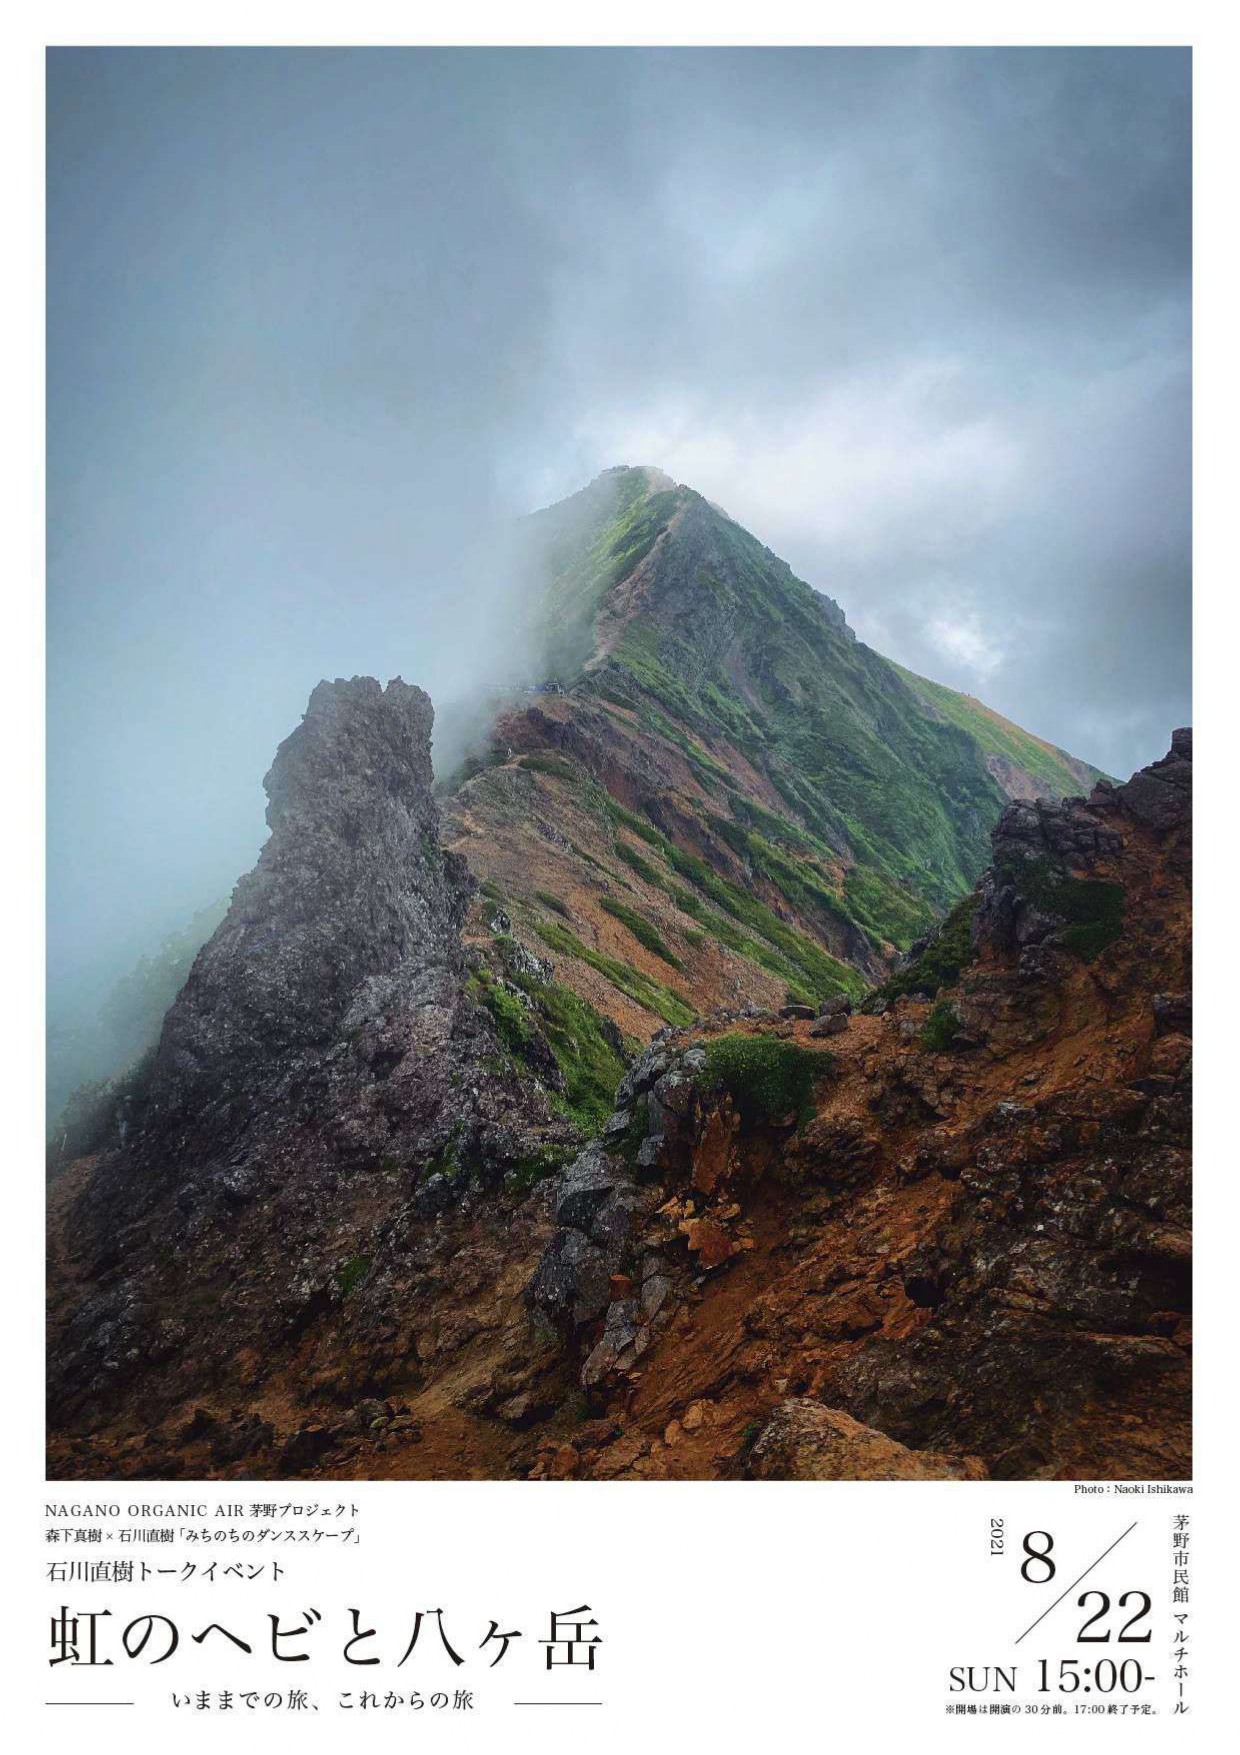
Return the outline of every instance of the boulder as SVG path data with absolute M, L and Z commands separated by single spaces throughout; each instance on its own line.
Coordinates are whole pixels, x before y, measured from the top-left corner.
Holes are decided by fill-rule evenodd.
M 621 1161 L 611 1158 L 596 1141 L 586 1148 L 571 1165 L 566 1168 L 559 1179 L 556 1198 L 556 1219 L 559 1224 L 588 1230 L 596 1214 L 619 1183 L 629 1180 Z
M 1153 996 L 1152 1006 L 1154 1018 L 1155 1035 L 1159 1037 L 1172 1034 L 1192 1037 L 1192 992 L 1177 993 L 1160 993 Z
M 976 1457 L 954 1457 L 939 1453 L 913 1451 L 875 1429 L 864 1426 L 844 1412 L 805 1398 L 792 1398 L 780 1404 L 752 1448 L 745 1470 L 750 1479 L 815 1481 L 830 1480 L 979 1480 L 988 1477 L 984 1465 Z
M 563 1228 L 556 1233 L 544 1252 L 528 1289 L 528 1296 L 531 1302 L 553 1317 L 563 1318 L 571 1314 L 574 1321 L 587 1321 L 602 1313 L 610 1299 L 609 1283 L 612 1266 L 604 1250 L 574 1228 Z

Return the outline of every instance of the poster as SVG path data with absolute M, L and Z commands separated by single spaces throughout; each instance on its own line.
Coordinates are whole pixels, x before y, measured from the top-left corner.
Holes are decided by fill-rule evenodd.
M 27 766 L 47 835 L 20 944 L 36 988 L 12 1019 L 29 1060 L 30 1149 L 14 1160 L 12 1622 L 19 1720 L 43 1746 L 458 1747 L 781 1746 L 871 1736 L 951 1749 L 979 1733 L 1202 1746 L 1223 1728 L 1227 1438 L 1226 855 L 1226 731 L 1208 719 L 1224 688 L 1227 553 L 1209 546 L 1228 445 L 1207 423 L 1193 452 L 1194 296 L 1200 406 L 1225 402 L 1227 273 L 1224 122 L 1231 47 L 1182 16 L 947 7 L 931 41 L 920 9 L 767 19 L 511 17 L 494 7 L 447 26 L 419 8 L 183 9 L 51 7 L 14 65 L 43 257 L 25 357 L 33 413 L 21 433 L 46 577 L 24 589 L 46 632 L 21 724 L 47 745 Z M 1193 1347 L 1194 870 L 1206 886 L 1204 1174 L 1204 1352 Z M 1207 808 L 1194 823 L 1194 614 L 1207 710 Z

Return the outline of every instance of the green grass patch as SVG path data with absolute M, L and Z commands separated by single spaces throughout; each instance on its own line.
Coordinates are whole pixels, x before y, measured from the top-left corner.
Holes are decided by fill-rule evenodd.
M 615 846 L 616 856 L 620 859 L 648 883 L 655 887 L 666 888 L 666 878 L 661 874 L 635 849 L 624 842 L 618 841 Z
M 629 965 L 591 949 L 567 929 L 550 922 L 536 922 L 535 930 L 548 947 L 562 955 L 575 957 L 602 974 L 621 992 L 674 1026 L 686 1026 L 695 1016 L 693 1008 L 675 993 Z
M 550 892 L 538 890 L 534 892 L 536 898 L 542 905 L 566 920 L 571 919 L 570 911 L 562 899 Z
M 1066 922 L 1056 936 L 1061 944 L 1086 962 L 1092 961 L 1121 936 L 1125 912 L 1125 892 L 1123 884 L 1092 879 L 1084 880 L 1071 877 L 1046 858 L 1008 864 L 1002 875 L 1014 883 L 1020 896 L 1031 905 Z
M 655 826 L 669 821 L 650 800 L 650 820 L 606 797 L 596 783 L 555 754 L 525 759 L 573 781 L 575 801 L 628 830 L 643 849 L 616 847 L 616 861 L 674 898 L 694 925 L 810 999 L 864 991 L 862 978 L 824 947 L 861 933 L 872 948 L 912 945 L 967 894 L 991 858 L 989 832 L 1007 797 L 989 768 L 1010 761 L 1056 794 L 1080 788 L 1080 766 L 968 698 L 906 673 L 851 637 L 839 612 L 752 536 L 687 489 L 654 492 L 643 471 L 624 468 L 529 521 L 546 563 L 544 619 L 553 670 L 581 696 L 631 710 L 645 736 L 681 753 L 718 811 L 709 829 L 747 868 L 732 880 L 688 847 L 705 846 L 705 828 L 675 827 L 679 848 Z M 651 568 L 660 615 L 632 620 L 606 661 L 581 669 L 596 653 L 595 616 L 608 591 L 644 560 Z M 893 991 L 930 990 L 953 983 L 971 953 L 948 932 L 914 968 L 896 977 Z M 1081 956 L 1097 955 L 1116 931 L 1116 906 L 1097 896 L 1079 902 L 1081 918 L 1065 919 L 1064 942 Z M 769 809 L 739 792 L 734 749 L 773 787 Z M 665 544 L 659 539 L 675 517 L 677 533 Z
M 571 782 L 579 782 L 582 777 L 580 770 L 563 758 L 548 754 L 531 754 L 524 757 L 522 763 L 523 768 L 536 773 Z
M 548 1145 L 536 1152 L 519 1159 L 505 1177 L 505 1188 L 509 1193 L 521 1196 L 527 1193 L 538 1184 L 557 1174 L 576 1154 L 577 1148 L 573 1146 Z
M 336 1279 L 342 1295 L 347 1296 L 365 1279 L 370 1267 L 370 1258 L 363 1256 L 355 1256 L 341 1268 L 337 1270 Z
M 826 885 L 820 872 L 808 861 L 788 855 L 763 836 L 729 819 L 713 816 L 710 825 L 717 835 L 739 855 L 753 871 L 773 884 L 794 908 L 807 917 L 832 920 L 845 925 L 851 924 L 851 917 L 840 896 Z
M 1103 777 L 1102 771 L 1083 763 L 1088 778 L 1082 779 L 1064 752 L 1047 744 L 991 711 L 975 699 L 928 680 L 897 666 L 910 688 L 946 718 L 972 736 L 986 753 L 1002 757 L 1033 777 L 1043 787 L 1043 796 L 1057 799 L 1075 794 Z
M 598 1133 L 612 1112 L 616 1088 L 625 1071 L 625 1057 L 616 1044 L 615 1034 L 592 1006 L 564 986 L 555 984 L 539 990 L 536 1002 L 542 1028 L 566 1082 L 563 1106 L 588 1137 Z
M 896 971 L 877 991 L 877 997 L 889 1002 L 904 994 L 924 993 L 933 997 L 943 988 L 955 987 L 963 970 L 973 959 L 972 927 L 978 899 L 972 893 L 956 904 L 925 948 L 905 967 Z
M 606 798 L 607 813 L 615 823 L 622 824 L 656 850 L 662 850 L 667 838 L 644 817 L 631 811 L 608 794 Z
M 547 509 L 530 520 L 530 529 L 542 547 L 546 584 L 539 629 L 550 675 L 570 682 L 594 653 L 594 617 L 611 587 L 629 575 L 649 553 L 679 505 L 681 496 L 675 491 L 650 492 L 642 470 L 624 470 L 583 499 Z
M 588 1138 L 598 1133 L 614 1108 L 614 1093 L 627 1064 L 626 1046 L 618 1031 L 587 1002 L 561 983 L 541 981 L 524 970 L 512 952 L 517 949 L 516 940 L 500 938 L 494 942 L 509 982 L 530 1000 L 527 1008 L 511 990 L 498 983 L 489 970 L 478 970 L 470 979 L 470 990 L 490 1011 L 502 1040 L 511 1053 L 520 1057 L 537 1033 L 546 1041 L 565 1080 L 564 1093 L 551 1093 L 550 1102 L 570 1117 Z
M 602 897 L 600 903 L 601 909 L 621 922 L 645 948 L 678 971 L 683 969 L 682 963 L 667 946 L 655 926 L 643 916 L 626 904 L 611 897 Z
M 935 1005 L 918 1035 L 919 1046 L 933 1052 L 947 1052 L 951 1050 L 955 1035 L 960 1027 L 960 1018 L 955 1006 L 950 1001 L 940 1000 Z
M 901 883 L 872 868 L 854 865 L 845 870 L 844 896 L 851 918 L 874 940 L 885 941 L 904 951 L 935 924 L 935 911 L 919 896 Z
M 743 1120 L 750 1123 L 778 1120 L 792 1113 L 798 1127 L 814 1116 L 812 1098 L 815 1082 L 832 1070 L 834 1058 L 825 1051 L 812 1051 L 790 1041 L 762 1036 L 727 1035 L 712 1041 L 706 1048 L 705 1082 L 709 1088 L 729 1091 Z
M 443 1175 L 452 1181 L 469 1175 L 469 1167 L 462 1159 L 459 1153 L 459 1127 L 425 1165 L 421 1179 L 426 1180 L 435 1175 Z M 497 1076 L 511 1073 L 512 1061 L 506 1058 L 482 1063 Z
M 851 967 L 827 953 L 816 941 L 785 922 L 770 907 L 721 876 L 698 855 L 685 852 L 652 825 L 609 798 L 612 818 L 640 835 L 692 889 L 673 883 L 643 860 L 649 880 L 669 895 L 677 907 L 724 945 L 791 984 L 803 1000 L 821 1000 L 841 991 L 859 999 L 866 989 L 863 979 Z M 824 891 L 823 895 L 838 909 L 838 899 Z
M 471 976 L 467 987 L 488 1011 L 501 1042 L 511 1053 L 519 1055 L 531 1039 L 531 1027 L 526 1008 L 519 997 L 509 988 L 498 982 L 488 969 L 480 969 Z
M 676 874 L 793 966 L 797 989 L 822 995 L 853 984 L 828 974 L 804 942 L 838 942 L 832 923 L 844 921 L 877 945 L 909 946 L 970 889 L 990 859 L 989 832 L 1007 798 L 989 766 L 1010 761 L 1056 794 L 1080 788 L 1080 766 L 963 696 L 905 672 L 850 636 L 838 611 L 748 533 L 686 489 L 654 492 L 640 470 L 620 470 L 530 523 L 547 541 L 545 627 L 573 664 L 595 655 L 594 617 L 609 590 L 648 557 L 662 591 L 659 618 L 634 618 L 609 658 L 576 678 L 580 693 L 631 709 L 646 736 L 679 751 L 723 814 L 712 827 L 758 877 L 775 908 L 738 899 L 723 879 L 692 867 L 693 855 L 681 852 Z M 740 793 L 728 750 L 738 750 L 783 800 L 787 816 Z M 1106 930 L 1095 922 L 1069 922 L 1076 950 L 1093 955 Z M 616 806 L 612 817 L 662 853 L 661 836 Z M 795 910 L 801 931 L 790 927 L 775 890 Z M 839 860 L 848 869 L 841 894 L 829 869 Z M 664 548 L 654 546 L 674 516 L 678 533 Z

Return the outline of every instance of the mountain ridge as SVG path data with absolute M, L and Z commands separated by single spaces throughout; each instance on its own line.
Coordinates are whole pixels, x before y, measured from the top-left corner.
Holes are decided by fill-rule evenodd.
M 151 1061 L 117 1092 L 88 1149 L 55 1180 L 49 1196 L 49 1474 L 57 1478 L 984 1478 L 1181 1478 L 1189 1472 L 1192 734 L 1121 787 L 1100 782 L 1087 799 L 1011 803 L 1001 817 L 983 879 L 861 1013 L 839 992 L 818 1006 L 732 1007 L 661 1030 L 612 1085 L 601 1115 L 574 1120 L 565 1070 L 589 1016 L 568 1004 L 554 969 L 495 916 L 485 948 L 461 938 L 472 880 L 437 843 L 429 784 L 429 704 L 419 691 L 360 678 L 321 686 L 269 775 L 273 839 L 191 971 Z
M 730 1000 L 816 999 L 871 983 L 969 889 L 986 861 L 988 831 L 1009 799 L 1087 790 L 1101 774 L 976 702 L 904 670 L 857 640 L 839 605 L 798 578 L 783 560 L 698 493 L 650 466 L 619 466 L 525 522 L 524 595 L 549 679 L 498 712 L 485 746 L 443 790 L 448 841 L 522 929 L 539 937 L 564 961 L 566 980 L 632 1036 L 648 1035 L 658 1022 L 680 1022 L 675 1001 L 699 1011 Z M 600 978 L 600 957 L 671 989 L 674 1002 L 650 1007 Z
M 557 959 L 567 986 L 633 1042 L 720 1003 L 806 1001 L 846 989 L 857 998 L 968 889 L 987 858 L 987 831 L 1007 800 L 1088 791 L 1100 773 L 977 702 L 885 659 L 857 640 L 839 604 L 810 585 L 720 508 L 655 466 L 620 466 L 522 521 L 518 577 L 535 679 L 500 700 L 481 748 L 438 787 L 450 845 L 467 859 L 483 890 L 471 912 L 471 941 L 485 947 L 497 912 Z M 61 1157 L 82 1138 L 77 1119 L 98 1100 L 98 1087 L 151 1045 L 193 957 L 225 910 L 219 904 L 116 987 L 101 1019 L 59 1033 L 51 1047 L 49 1127 L 58 1124 Z M 887 822 L 888 793 L 901 806 Z

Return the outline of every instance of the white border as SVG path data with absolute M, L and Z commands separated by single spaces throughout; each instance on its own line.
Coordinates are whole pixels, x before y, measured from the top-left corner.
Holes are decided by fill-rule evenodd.
M 1234 1303 L 1237 1166 L 1229 1104 L 1234 1043 L 1235 950 L 1240 914 L 1233 896 L 1240 745 L 1229 719 L 1239 647 L 1233 514 L 1237 416 L 1236 123 L 1240 83 L 1235 29 L 1219 6 L 1097 3 L 839 6 L 630 4 L 616 12 L 589 14 L 579 7 L 474 5 L 467 14 L 410 4 L 149 4 L 49 4 L 6 26 L 2 68 L 8 258 L 1 284 L 7 393 L 4 471 L 8 680 L 1 700 L 9 832 L 3 876 L 11 985 L 0 1028 L 7 1087 L 7 1252 L 3 1270 L 7 1350 L 6 1506 L 21 1527 L 42 1508 L 42 1324 L 42 1238 L 43 668 L 42 51 L 45 43 L 402 44 L 612 43 L 681 44 L 1193 44 L 1195 55 L 1196 374 L 1195 655 L 1198 702 L 1198 943 L 1204 947 L 1196 1003 L 1200 1047 L 1197 1143 L 1199 1330 L 1194 1511 L 1208 1542 L 1196 1609 L 1202 1701 L 1184 1740 L 1194 1747 L 1210 1733 L 1209 1682 L 1229 1679 L 1224 1615 L 1235 1586 L 1223 1552 L 1234 1516 Z M 693 1574 L 667 1533 L 720 1519 L 715 1487 L 597 1489 L 616 1551 L 632 1566 L 653 1546 L 653 1609 L 692 1606 Z M 756 1591 L 769 1606 L 803 1559 L 799 1549 L 771 1551 L 763 1532 L 780 1524 L 774 1501 L 728 1491 L 728 1540 L 738 1555 L 763 1555 L 765 1584 L 742 1557 L 734 1567 L 736 1614 L 754 1613 Z M 888 1656 L 892 1695 L 870 1698 L 867 1715 L 824 1703 L 813 1729 L 819 1736 L 890 1725 L 914 1632 L 893 1616 L 886 1627 L 856 1626 L 853 1652 L 835 1643 L 823 1673 L 872 1671 L 859 1648 L 879 1642 Z M 890 1547 L 887 1489 L 821 1488 L 815 1517 L 867 1529 L 871 1562 L 898 1579 L 904 1559 Z M 436 1523 L 463 1516 L 475 1527 L 530 1512 L 508 1485 L 432 1486 Z M 28 1652 L 35 1591 L 23 1557 L 5 1570 L 7 1652 Z M 764 1649 L 733 1671 L 741 1698 L 806 1685 L 780 1671 L 777 1652 Z M 907 1724 L 934 1747 L 952 1747 L 975 1728 L 926 1720 Z M 581 1488 L 544 1486 L 535 1503 L 543 1530 L 555 1532 L 556 1505 Z M 946 1538 L 962 1504 L 950 1489 L 928 1489 Z M 826 1575 L 819 1582 L 832 1624 L 848 1581 Z M 744 1710 L 745 1743 L 711 1733 L 717 1748 L 752 1746 L 754 1719 Z M 96 1727 L 79 1724 L 75 1738 L 101 1744 Z M 669 1518 L 647 1494 L 675 1495 Z M 643 1728 L 657 1747 L 658 1721 Z M 703 1705 L 703 1730 L 718 1716 Z

